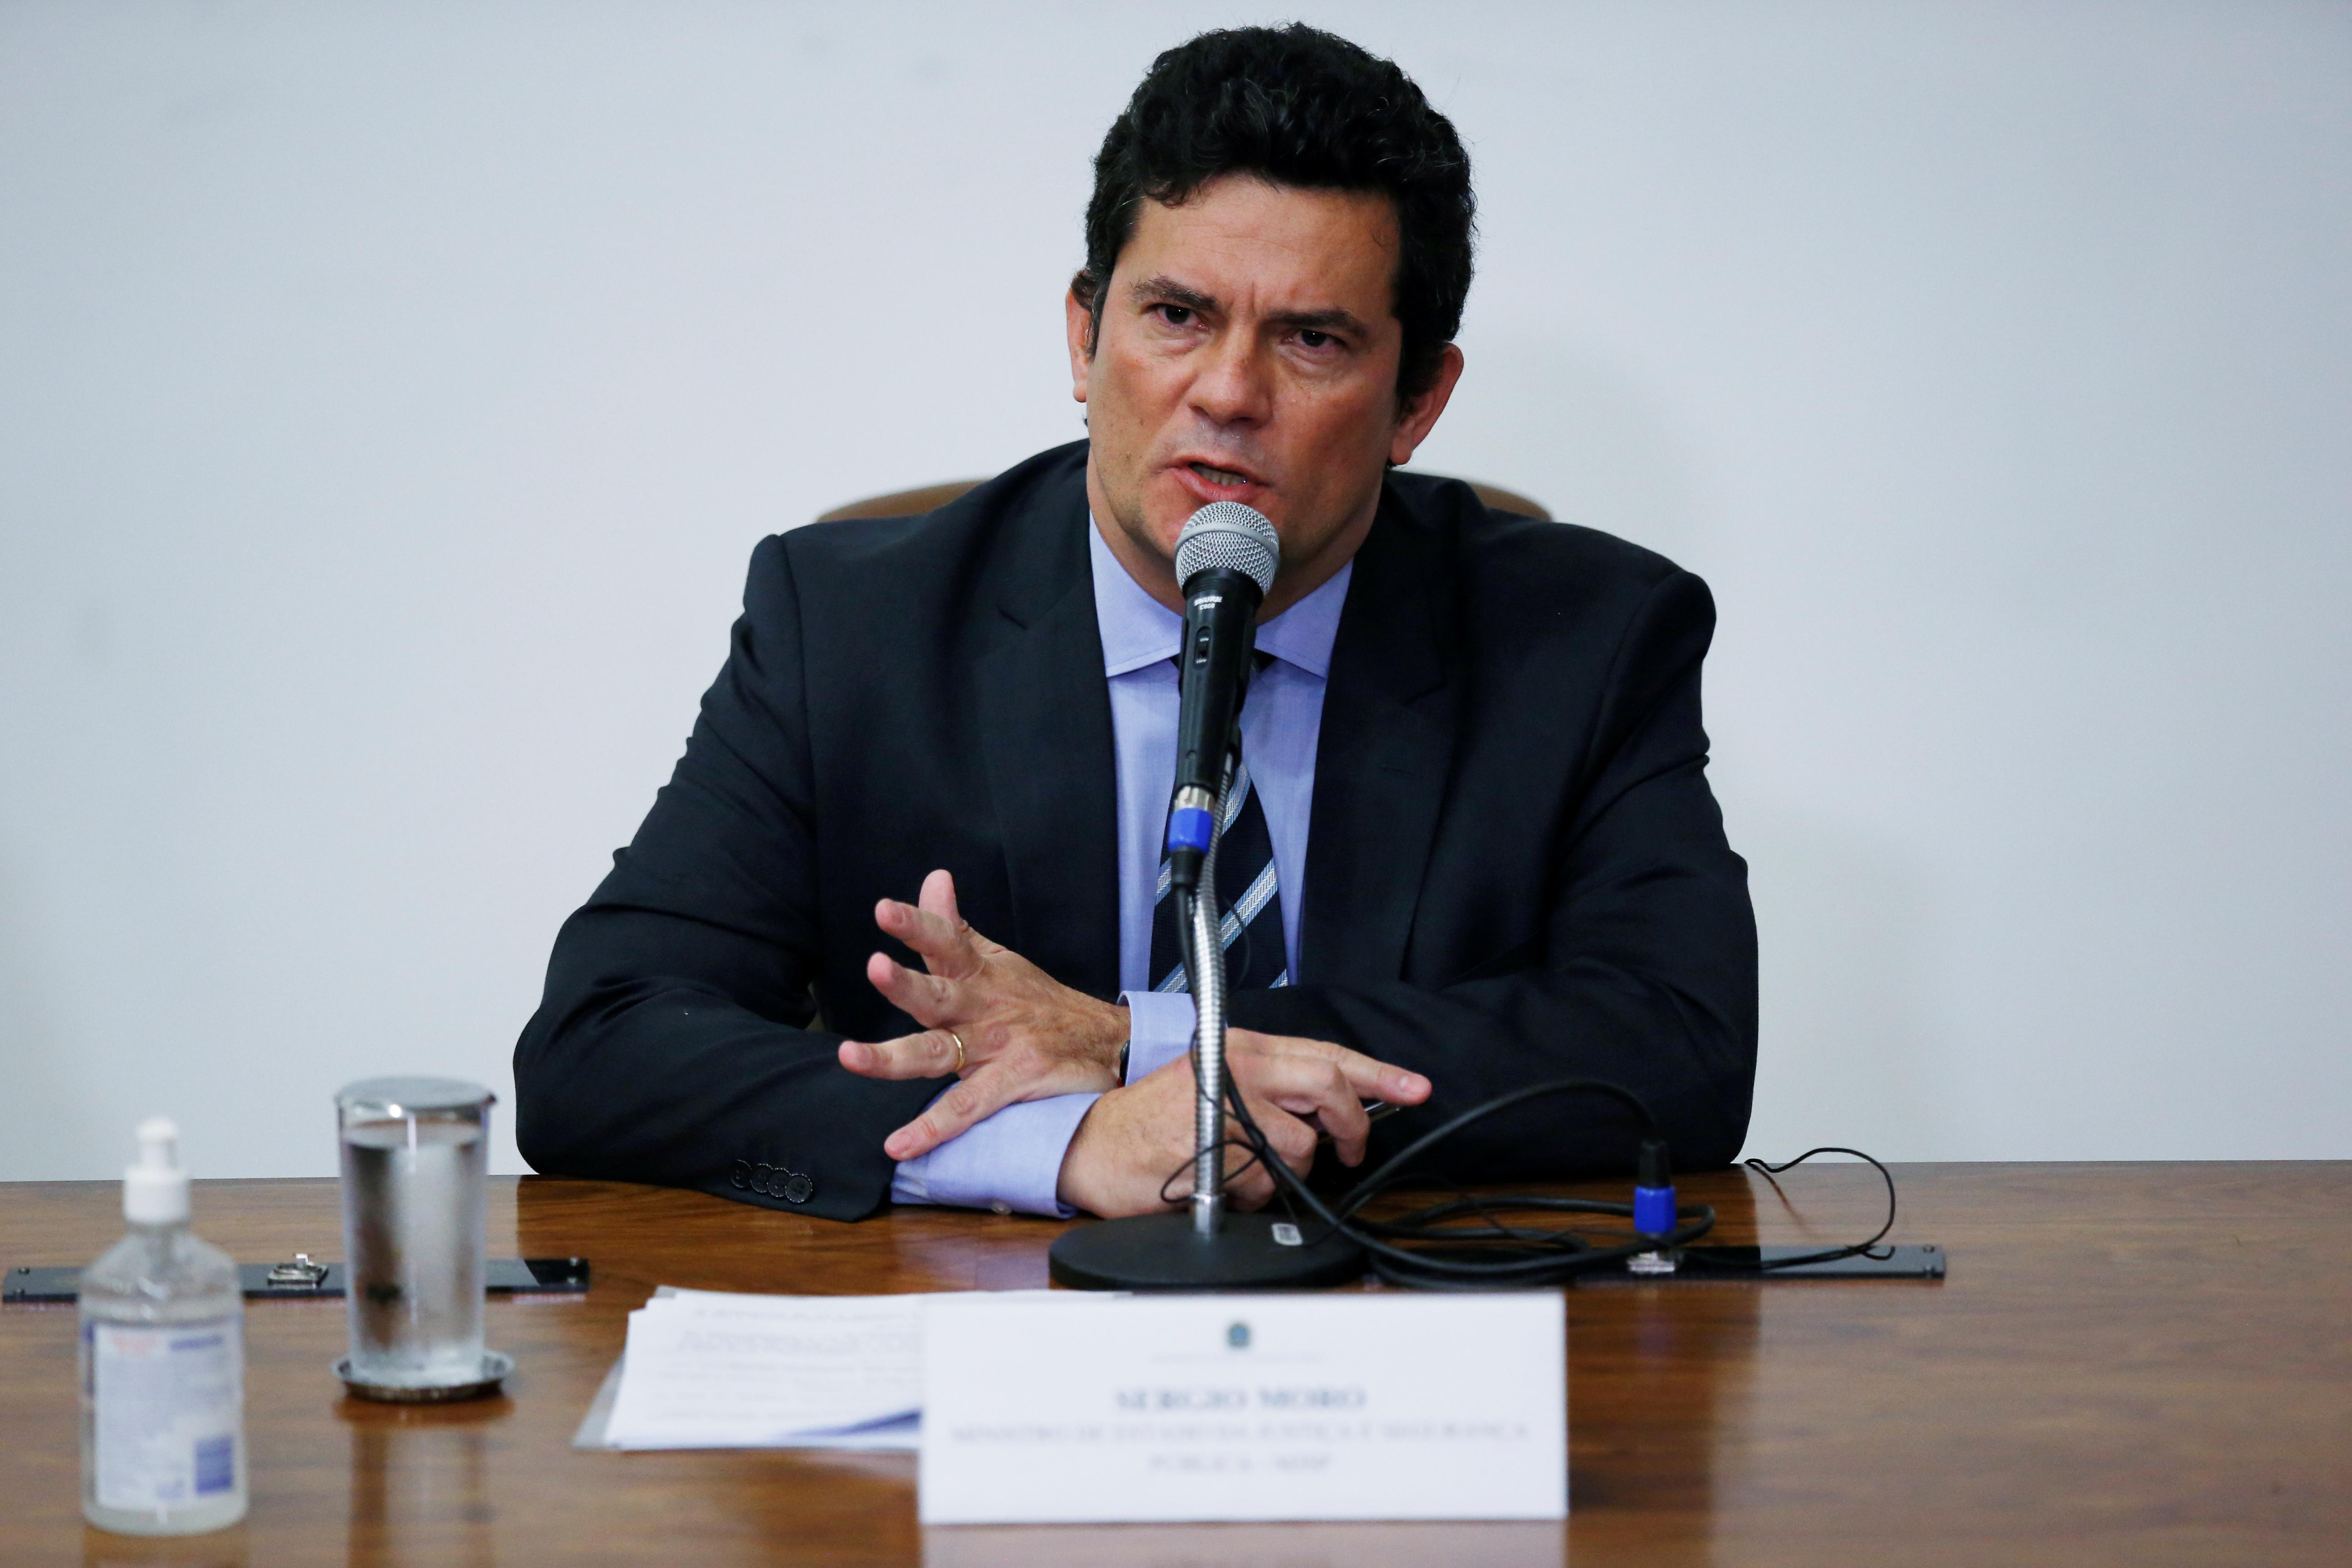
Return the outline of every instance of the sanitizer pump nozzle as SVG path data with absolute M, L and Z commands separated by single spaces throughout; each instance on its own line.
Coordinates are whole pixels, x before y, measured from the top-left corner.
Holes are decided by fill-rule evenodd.
M 140 1148 L 139 1160 L 124 1171 L 123 1214 L 130 1223 L 146 1225 L 184 1224 L 190 1217 L 189 1179 L 178 1162 L 178 1132 L 174 1122 L 160 1117 L 142 1121 L 134 1133 Z

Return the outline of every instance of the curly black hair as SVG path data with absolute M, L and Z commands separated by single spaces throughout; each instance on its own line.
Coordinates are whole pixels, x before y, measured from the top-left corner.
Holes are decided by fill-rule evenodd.
M 1475 205 L 1468 157 L 1453 125 L 1398 67 L 1331 33 L 1295 25 L 1209 31 L 1160 55 L 1108 133 L 1095 162 L 1095 183 L 1086 218 L 1087 260 L 1071 287 L 1094 321 L 1088 349 L 1099 333 L 1106 287 L 1119 253 L 1132 237 L 1142 199 L 1177 205 L 1222 174 L 1245 173 L 1292 186 L 1385 194 L 1394 202 L 1401 239 L 1392 304 L 1404 331 L 1397 395 L 1401 406 L 1427 389 L 1459 324 L 1473 270 Z

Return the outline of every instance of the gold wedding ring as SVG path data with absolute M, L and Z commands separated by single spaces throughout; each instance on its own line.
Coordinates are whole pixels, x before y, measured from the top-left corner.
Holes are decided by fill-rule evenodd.
M 960 1076 L 966 1067 L 966 1048 L 959 1034 L 951 1029 L 945 1029 L 954 1045 L 956 1053 L 955 1071 Z

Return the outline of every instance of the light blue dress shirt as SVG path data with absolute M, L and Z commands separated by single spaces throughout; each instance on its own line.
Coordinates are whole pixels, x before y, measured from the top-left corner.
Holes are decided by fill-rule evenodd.
M 1149 970 L 1155 898 L 1179 719 L 1180 679 L 1172 662 L 1182 644 L 1182 618 L 1150 597 L 1117 561 L 1097 528 L 1089 528 L 1090 563 L 1115 740 L 1119 908 L 1119 979 L 1130 1020 L 1128 1081 L 1133 1082 L 1187 1051 L 1195 1022 L 1191 996 L 1153 993 Z M 1274 660 L 1253 678 L 1241 720 L 1244 754 L 1265 813 L 1276 869 L 1289 974 L 1299 974 L 1299 933 L 1317 747 L 1331 653 L 1352 572 L 1351 562 L 1316 591 L 1257 629 L 1256 647 Z M 896 1167 L 893 1201 L 961 1205 L 1060 1215 L 1072 1213 L 1057 1200 L 1058 1174 L 1066 1148 L 1097 1094 L 1073 1094 L 1010 1106 L 930 1152 Z

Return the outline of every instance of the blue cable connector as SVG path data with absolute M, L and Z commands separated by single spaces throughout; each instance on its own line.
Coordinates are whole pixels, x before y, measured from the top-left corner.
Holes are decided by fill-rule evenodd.
M 1637 1186 L 1634 1190 L 1633 1205 L 1633 1227 L 1643 1237 L 1662 1237 L 1674 1231 L 1676 1221 L 1676 1190 L 1670 1185 L 1664 1187 Z
M 1633 1228 L 1645 1239 L 1662 1239 L 1675 1230 L 1677 1216 L 1676 1194 L 1670 1175 L 1670 1161 L 1666 1144 L 1661 1139 L 1643 1139 L 1639 1151 L 1633 1204 Z
M 1188 849 L 1206 854 L 1211 846 L 1213 836 L 1213 814 L 1210 810 L 1194 807 L 1178 807 L 1171 812 L 1168 824 L 1165 849 L 1170 853 Z

